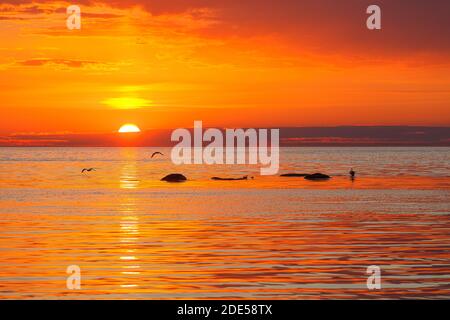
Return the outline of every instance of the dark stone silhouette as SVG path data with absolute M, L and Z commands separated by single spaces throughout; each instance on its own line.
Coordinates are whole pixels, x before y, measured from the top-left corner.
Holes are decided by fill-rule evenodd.
M 309 175 L 311 174 L 301 173 L 289 173 L 285 174 L 282 174 L 279 176 L 284 177 L 304 177 Z
M 161 179 L 161 181 L 172 182 L 183 182 L 187 180 L 187 179 L 184 175 L 180 174 L 169 174 Z
M 327 180 L 331 178 L 331 177 L 325 174 L 319 173 L 313 173 L 315 174 L 308 175 L 304 177 L 304 179 L 311 180 Z
M 248 180 L 248 176 L 242 176 L 244 177 L 236 178 L 228 178 L 214 177 L 210 178 L 213 180 L 226 181 L 235 181 L 244 180 Z

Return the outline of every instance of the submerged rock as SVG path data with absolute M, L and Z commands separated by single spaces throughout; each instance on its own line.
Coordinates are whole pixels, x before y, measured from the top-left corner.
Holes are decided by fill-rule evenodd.
M 286 174 L 281 174 L 280 177 L 304 177 L 309 175 L 311 174 L 299 173 L 288 173 Z
M 183 182 L 187 180 L 187 179 L 184 175 L 175 173 L 177 174 L 170 174 L 162 178 L 161 181 L 172 182 Z
M 213 180 L 226 181 L 235 181 L 244 180 L 248 180 L 248 176 L 242 176 L 244 177 L 236 178 L 228 178 L 214 177 L 210 178 Z
M 331 177 L 325 174 L 319 173 L 313 173 L 315 174 L 307 175 L 303 178 L 305 179 L 310 180 L 327 180 L 331 178 Z

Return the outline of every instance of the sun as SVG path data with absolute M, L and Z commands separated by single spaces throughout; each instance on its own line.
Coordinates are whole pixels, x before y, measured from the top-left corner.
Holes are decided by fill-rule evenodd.
M 142 131 L 136 125 L 132 124 L 125 124 L 121 126 L 118 132 L 121 133 L 137 133 Z

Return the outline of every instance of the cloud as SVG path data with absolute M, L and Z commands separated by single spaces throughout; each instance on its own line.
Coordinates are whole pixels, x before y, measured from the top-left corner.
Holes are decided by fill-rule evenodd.
M 342 126 L 340 127 L 317 127 L 287 128 L 281 129 L 280 140 L 281 145 L 288 146 L 321 145 L 352 145 L 369 146 L 373 145 L 388 146 L 397 146 L 420 145 L 425 146 L 440 145 L 444 146 L 448 145 L 448 138 L 450 135 L 450 127 L 425 127 L 391 126 Z
M 122 14 L 106 11 L 110 8 L 124 10 L 140 8 L 146 11 L 150 15 L 139 23 L 141 33 L 159 31 L 164 28 L 188 33 L 192 35 L 218 39 L 222 38 L 227 39 L 238 38 L 250 41 L 256 37 L 271 37 L 283 43 L 293 55 L 318 53 L 333 56 L 344 56 L 348 59 L 377 61 L 381 60 L 418 57 L 414 60 L 428 62 L 448 59 L 450 55 L 450 20 L 447 15 L 450 10 L 450 2 L 446 0 L 425 1 L 421 0 L 378 0 L 377 4 L 382 8 L 382 31 L 369 31 L 366 27 L 366 9 L 372 2 L 365 0 L 348 0 L 344 1 L 326 0 L 281 0 L 277 1 L 261 0 L 157 0 L 149 1 L 127 0 L 80 0 L 76 3 L 82 7 L 82 17 L 89 19 L 111 19 L 120 18 Z M 55 12 L 64 13 L 64 5 L 69 5 L 67 1 L 29 0 L 7 0 L 0 3 L 6 7 L 15 6 L 17 15 L 26 12 L 30 14 L 49 13 L 52 5 L 57 8 Z M 103 6 L 106 12 L 90 11 L 94 6 L 97 10 Z M 128 23 L 137 24 L 132 18 Z M 94 28 L 102 28 L 97 23 Z
M 345 127 L 296 127 L 280 129 L 280 146 L 407 146 L 450 146 L 450 127 L 440 127 L 372 126 L 365 127 L 357 126 L 349 126 Z M 175 144 L 170 140 L 172 129 L 155 129 L 142 132 L 131 139 L 122 139 L 125 137 L 118 133 L 78 133 L 23 133 L 0 136 L 0 147 L 7 146 L 148 146 L 162 146 L 169 147 Z M 419 131 L 423 133 L 419 137 L 409 136 L 404 133 Z
M 63 1 L 34 1 L 30 3 L 26 1 L 0 1 L 0 20 L 30 20 L 45 15 L 49 16 L 53 14 L 66 15 L 67 6 L 70 4 Z M 123 17 L 122 14 L 107 12 L 96 12 L 86 11 L 86 9 L 91 10 L 91 7 L 84 7 L 83 18 L 86 19 L 114 19 Z M 105 6 L 104 9 L 108 9 Z
M 46 59 L 38 58 L 36 59 L 31 59 L 18 62 L 18 64 L 22 65 L 23 66 L 28 66 L 32 67 L 37 66 L 42 66 L 50 64 L 57 65 L 62 65 L 67 67 L 76 68 L 80 68 L 89 65 L 101 64 L 99 62 L 86 60 L 81 60 L 59 59 Z
M 403 52 L 437 50 L 450 50 L 450 42 L 445 40 L 450 37 L 450 20 L 447 15 L 450 10 L 450 2 L 446 0 L 425 1 L 421 0 L 378 0 L 377 4 L 382 8 L 382 23 L 383 29 L 379 32 L 368 31 L 365 25 L 366 9 L 373 2 L 357 0 L 336 1 L 332 0 L 281 0 L 277 1 L 259 0 L 157 0 L 149 1 L 127 0 L 101 0 L 97 1 L 79 0 L 78 5 L 91 6 L 100 3 L 116 8 L 131 8 L 139 6 L 155 16 L 195 12 L 202 16 L 202 10 L 217 12 L 220 25 L 212 26 L 210 31 L 219 34 L 239 36 L 247 36 L 251 34 L 281 34 L 293 41 L 291 45 L 305 48 L 305 46 L 331 50 L 350 49 Z M 56 1 L 38 0 L 29 1 L 23 0 L 7 0 L 0 3 L 19 4 L 34 4 L 28 10 L 36 12 L 43 9 L 36 8 L 36 3 L 52 3 Z
M 151 106 L 152 102 L 149 100 L 141 98 L 133 97 L 121 97 L 117 98 L 110 98 L 103 101 L 101 102 L 103 103 L 117 109 L 136 109 Z
M 42 67 L 47 66 L 57 68 L 67 68 L 88 69 L 94 72 L 109 72 L 116 71 L 122 66 L 127 65 L 127 62 L 105 62 L 90 60 L 65 59 L 55 58 L 31 58 L 33 59 L 22 60 L 15 63 L 4 64 L 4 68 L 10 68 L 16 65 L 27 67 Z M 0 63 L 0 67 L 2 66 Z
M 26 20 L 26 18 L 17 17 L 5 16 L 0 16 L 0 20 L 13 20 L 11 21 L 16 20 Z
M 119 18 L 123 17 L 124 15 L 108 13 L 91 13 L 85 12 L 87 13 L 83 13 L 83 18 L 87 17 L 88 18 L 108 19 Z

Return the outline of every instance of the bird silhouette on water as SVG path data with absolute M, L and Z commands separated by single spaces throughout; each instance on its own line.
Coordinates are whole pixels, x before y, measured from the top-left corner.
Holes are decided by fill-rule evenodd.
M 81 172 L 81 173 L 95 171 L 97 170 L 94 168 L 84 168 Z
M 354 180 L 356 175 L 356 173 L 353 169 L 352 167 L 351 170 L 349 172 L 351 180 Z

